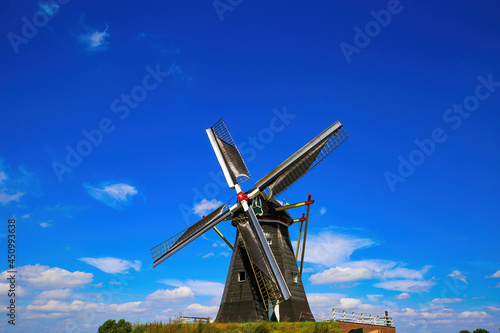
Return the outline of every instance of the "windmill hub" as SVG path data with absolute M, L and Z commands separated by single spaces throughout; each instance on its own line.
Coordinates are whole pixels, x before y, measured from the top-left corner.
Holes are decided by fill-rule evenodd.
M 310 310 L 297 266 L 297 254 L 294 256 L 287 228 L 295 222 L 275 198 L 286 190 L 314 167 L 348 138 L 340 122 L 336 122 L 325 130 L 255 184 L 255 188 L 245 192 L 241 188 L 241 184 L 248 180 L 250 174 L 229 132 L 222 119 L 206 131 L 229 188 L 236 189 L 238 202 L 232 205 L 224 204 L 184 231 L 151 249 L 155 267 L 204 233 L 213 228 L 233 250 L 231 261 L 222 299 L 216 321 L 225 322 L 245 322 L 258 320 L 293 321 L 298 320 L 301 312 L 310 312 Z M 232 220 L 232 225 L 237 228 L 236 240 L 234 246 L 214 227 L 219 223 L 226 220 Z M 286 206 L 290 208 L 307 205 L 307 216 L 309 215 L 310 195 L 307 202 Z M 304 236 L 304 248 L 307 231 L 307 217 L 297 220 L 305 223 Z M 300 270 L 301 274 L 304 257 L 303 249 Z
M 249 199 L 249 196 L 242 192 L 239 192 L 237 195 L 237 199 L 239 202 L 243 201 L 247 201 L 248 203 Z

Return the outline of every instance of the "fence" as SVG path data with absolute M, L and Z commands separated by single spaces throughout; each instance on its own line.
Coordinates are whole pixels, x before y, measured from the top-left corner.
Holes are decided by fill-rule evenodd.
M 394 327 L 393 319 L 392 317 L 373 314 L 336 308 L 332 308 L 332 315 L 334 321 L 340 321 L 367 324 L 383 326 Z
M 179 319 L 181 323 L 193 323 L 202 322 L 209 323 L 210 321 L 210 317 L 200 317 L 184 316 L 180 316 Z

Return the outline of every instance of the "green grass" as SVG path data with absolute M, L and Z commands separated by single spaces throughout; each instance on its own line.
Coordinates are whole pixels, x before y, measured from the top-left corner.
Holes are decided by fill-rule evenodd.
M 220 332 L 239 333 L 272 333 L 276 332 L 295 333 L 341 333 L 338 323 L 332 322 L 284 322 L 280 323 L 270 322 L 242 323 L 196 323 L 192 324 L 175 322 L 169 323 L 154 322 L 145 324 L 137 323 L 133 324 L 133 333 L 216 333 Z

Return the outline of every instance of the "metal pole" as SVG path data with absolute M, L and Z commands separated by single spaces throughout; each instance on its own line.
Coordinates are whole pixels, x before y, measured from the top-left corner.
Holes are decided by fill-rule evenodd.
M 301 236 L 303 225 L 304 220 L 302 220 L 301 223 L 299 231 L 299 235 L 298 239 L 296 252 L 295 256 L 295 260 L 297 261 L 300 245 Z M 305 214 L 303 212 L 302 217 L 303 219 Z
M 308 224 L 308 220 L 310 208 L 310 203 L 307 207 L 306 218 L 305 223 L 304 236 L 301 259 L 300 272 L 300 276 L 302 277 L 303 266 L 304 260 L 305 250 L 306 242 L 307 230 Z M 309 194 L 308 197 L 308 201 L 311 201 L 311 194 Z
M 215 226 L 213 228 L 216 232 L 224 241 L 231 249 L 232 250 L 234 250 L 234 248 L 230 243 L 222 234 Z

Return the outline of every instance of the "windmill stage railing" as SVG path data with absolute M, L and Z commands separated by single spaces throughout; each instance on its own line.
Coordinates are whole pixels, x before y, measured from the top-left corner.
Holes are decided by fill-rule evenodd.
M 332 308 L 332 312 L 333 320 L 336 321 L 351 322 L 355 323 L 368 324 L 382 326 L 394 327 L 394 323 L 392 317 L 373 314 L 336 308 Z

